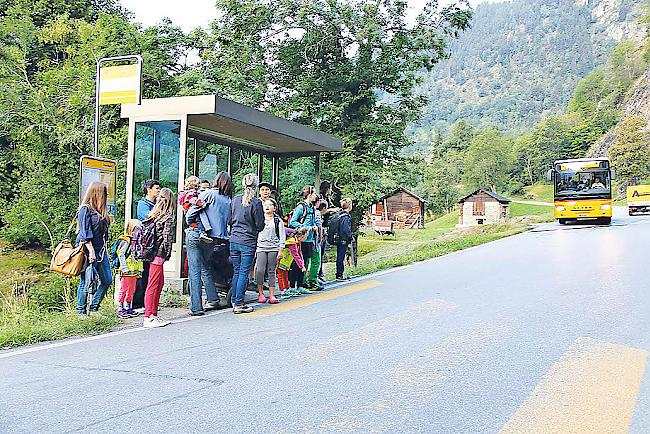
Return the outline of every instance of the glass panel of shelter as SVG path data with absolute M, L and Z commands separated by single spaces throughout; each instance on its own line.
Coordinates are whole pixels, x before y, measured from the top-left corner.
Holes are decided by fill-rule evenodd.
M 132 214 L 133 219 L 137 216 L 137 203 L 143 195 L 142 186 L 143 182 L 149 179 L 157 179 L 162 187 L 170 188 L 175 194 L 177 190 L 179 169 L 180 145 L 180 129 L 181 121 L 160 121 L 136 122 L 135 127 L 134 170 Z

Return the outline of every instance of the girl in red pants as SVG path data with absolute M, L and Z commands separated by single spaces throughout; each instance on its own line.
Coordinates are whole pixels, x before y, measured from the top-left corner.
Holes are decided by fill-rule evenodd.
M 143 223 L 143 225 L 155 224 L 154 258 L 150 264 L 148 281 L 144 299 L 145 309 L 145 315 L 143 323 L 143 327 L 150 328 L 167 326 L 170 322 L 158 317 L 158 306 L 164 282 L 164 276 L 163 265 L 170 258 L 173 238 L 174 224 L 174 197 L 172 191 L 167 188 L 162 188 L 154 206 Z
M 308 232 L 306 227 L 301 227 L 295 230 L 288 228 L 285 229 L 286 235 L 285 247 L 283 250 L 282 258 L 279 262 L 276 270 L 278 281 L 278 286 L 280 290 L 280 297 L 283 298 L 300 295 L 297 291 L 290 287 L 288 272 L 295 260 L 296 264 L 304 273 L 306 270 L 300 247 L 300 243 L 306 239 Z
M 119 306 L 117 312 L 117 316 L 121 318 L 129 318 L 137 315 L 132 308 L 132 301 L 136 286 L 137 279 L 142 277 L 143 267 L 142 261 L 136 259 L 130 248 L 132 233 L 135 228 L 141 225 L 141 221 L 134 219 L 128 219 L 125 225 L 125 234 L 119 237 L 119 242 L 117 246 L 116 253 L 119 262 L 120 274 L 120 281 Z

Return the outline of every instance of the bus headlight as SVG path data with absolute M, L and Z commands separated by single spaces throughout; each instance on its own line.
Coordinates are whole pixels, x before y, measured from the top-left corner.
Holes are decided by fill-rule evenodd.
M 602 204 L 601 206 L 600 204 L 600 209 L 603 210 L 607 210 L 611 209 L 611 205 L 609 204 Z
M 556 210 L 562 212 L 563 210 L 564 212 L 566 208 L 565 207 L 560 205 L 561 206 L 556 206 Z

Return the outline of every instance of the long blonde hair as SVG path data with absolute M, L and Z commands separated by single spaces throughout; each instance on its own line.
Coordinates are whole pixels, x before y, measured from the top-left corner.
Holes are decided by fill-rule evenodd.
M 259 177 L 255 174 L 249 173 L 244 176 L 242 180 L 242 185 L 244 189 L 242 196 L 242 205 L 245 207 L 249 206 L 251 201 L 257 194 L 257 190 L 259 182 Z
M 142 224 L 141 223 L 140 221 L 136 219 L 127 219 L 125 223 L 125 235 L 131 236 L 134 229 Z
M 153 219 L 156 220 L 165 220 L 172 217 L 174 210 L 174 196 L 172 191 L 168 188 L 161 188 L 159 195 L 153 208 L 147 215 L 147 220 Z
M 89 185 L 82 202 L 82 206 L 86 206 L 98 213 L 103 220 L 108 220 L 107 207 L 107 186 L 105 183 L 98 181 L 94 181 Z

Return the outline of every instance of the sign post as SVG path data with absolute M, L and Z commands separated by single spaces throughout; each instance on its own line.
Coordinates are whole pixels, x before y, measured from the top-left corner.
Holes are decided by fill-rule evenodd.
M 96 73 L 95 106 L 94 133 L 94 139 L 93 156 L 98 157 L 100 106 L 103 105 L 129 103 L 141 104 L 141 95 L 142 57 L 138 55 L 127 55 L 121 56 L 102 58 L 97 62 Z M 133 60 L 137 63 L 107 67 L 102 67 L 103 63 L 107 62 L 122 61 Z
M 117 173 L 116 169 L 117 165 L 117 161 L 99 158 L 93 156 L 83 155 L 80 160 L 80 177 L 79 202 L 81 203 L 90 184 L 95 181 L 101 181 L 107 185 L 107 211 L 112 223 L 115 219 L 117 210 L 116 203 L 117 196 L 116 191 L 116 187 Z

